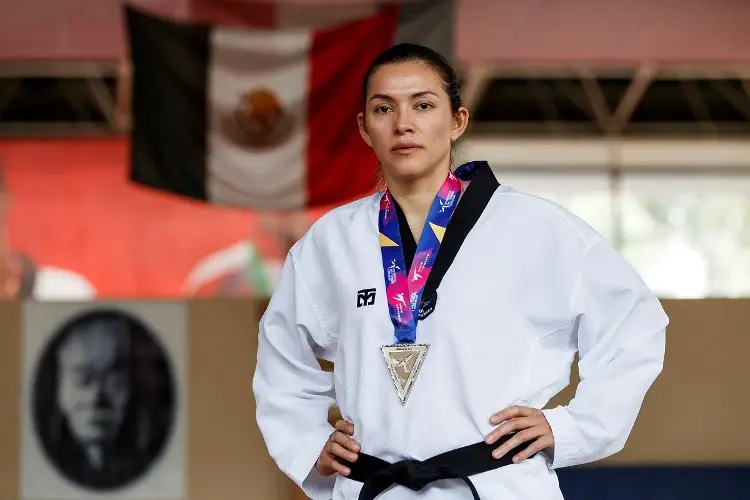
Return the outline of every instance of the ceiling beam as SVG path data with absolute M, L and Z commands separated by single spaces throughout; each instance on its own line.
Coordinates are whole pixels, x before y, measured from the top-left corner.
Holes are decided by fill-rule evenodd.
M 618 133 L 622 133 L 630 121 L 634 112 L 644 96 L 656 73 L 656 67 L 651 65 L 644 65 L 639 67 L 633 79 L 623 95 L 611 118 L 609 125 L 609 129 Z
M 530 80 L 529 85 L 530 89 L 540 108 L 545 120 L 544 125 L 552 134 L 563 134 L 565 131 L 565 126 L 560 120 L 559 110 L 552 95 L 550 87 L 545 83 L 540 82 L 536 80 Z
M 53 137 L 57 138 L 74 137 L 111 137 L 120 135 L 114 131 L 104 123 L 86 122 L 4 122 L 0 121 L 0 137 L 20 137 L 24 138 L 35 137 Z
M 566 81 L 555 81 L 553 85 L 566 94 L 573 104 L 580 110 L 592 121 L 597 122 L 596 112 L 592 108 L 585 92 L 579 88 Z
M 494 122 L 474 122 L 471 129 L 471 137 L 490 138 L 494 137 L 507 138 L 550 138 L 550 131 L 554 130 L 574 140 L 582 138 L 599 138 L 611 135 L 603 133 L 594 121 L 562 121 L 548 122 L 542 121 L 528 122 L 508 121 Z M 744 121 L 727 122 L 713 121 L 710 127 L 702 122 L 632 122 L 628 125 L 627 134 L 619 134 L 618 137 L 648 137 L 652 136 L 667 137 L 691 137 L 697 140 L 721 137 L 729 138 L 739 136 L 746 137 L 750 135 L 750 122 Z M 706 129 L 715 128 L 715 133 L 706 134 Z
M 712 86 L 726 98 L 744 118 L 750 121 L 750 94 L 733 88 L 724 81 L 711 81 Z
M 478 65 L 468 67 L 465 72 L 464 82 L 462 86 L 462 99 L 466 108 L 473 114 L 478 106 L 479 101 L 485 92 L 491 80 L 492 74 L 492 70 L 487 67 Z
M 750 65 L 744 66 L 736 69 L 736 76 L 740 78 L 743 89 L 749 101 L 750 101 Z
M 691 80 L 684 80 L 680 82 L 680 86 L 686 98 L 693 113 L 700 123 L 704 124 L 706 128 L 706 132 L 712 133 L 716 131 L 711 122 L 712 120 L 710 111 L 700 90 L 695 82 Z
M 0 61 L 0 78 L 73 78 L 96 77 L 116 77 L 118 61 Z
M 122 61 L 118 69 L 118 76 L 116 84 L 115 124 L 117 129 L 121 131 L 126 131 L 130 129 L 131 125 L 131 110 L 132 88 L 132 69 L 129 61 Z
M 642 66 L 648 66 L 652 63 L 644 61 L 625 65 L 593 65 L 589 63 L 526 64 L 520 63 L 489 63 L 485 65 L 492 69 L 492 78 L 509 78 L 513 77 L 528 78 L 565 78 L 576 77 L 584 71 L 590 71 L 600 78 L 620 78 L 629 79 L 634 77 Z M 732 75 L 737 75 L 738 67 L 745 68 L 750 67 L 750 65 L 739 65 L 735 63 L 709 63 L 705 64 L 681 64 L 659 65 L 657 79 L 725 79 Z
M 696 170 L 733 169 L 750 170 L 750 138 L 738 139 L 697 139 L 692 137 L 659 140 L 649 139 L 603 138 L 595 139 L 546 139 L 542 138 L 510 139 L 468 137 L 461 141 L 460 147 L 463 155 L 469 158 L 488 161 L 494 168 L 591 169 L 605 169 L 615 167 L 626 169 L 692 169 Z
M 583 89 L 600 128 L 607 133 L 612 133 L 611 126 L 611 118 L 612 114 L 605 96 L 594 73 L 589 69 L 581 71 L 580 77 Z
M 86 79 L 91 95 L 93 101 L 105 118 L 110 127 L 115 128 L 116 126 L 116 108 L 114 99 L 102 78 L 98 77 L 88 77 Z

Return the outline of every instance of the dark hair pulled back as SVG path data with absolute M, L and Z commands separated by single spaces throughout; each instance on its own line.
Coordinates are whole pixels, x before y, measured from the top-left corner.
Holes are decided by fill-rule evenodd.
M 459 79 L 454 69 L 444 56 L 429 48 L 421 45 L 410 43 L 400 43 L 385 50 L 370 64 L 364 76 L 362 84 L 362 104 L 364 109 L 366 103 L 368 86 L 373 73 L 385 65 L 416 61 L 429 65 L 438 75 L 441 79 L 445 90 L 449 97 L 451 109 L 454 114 L 462 107 L 462 103 Z

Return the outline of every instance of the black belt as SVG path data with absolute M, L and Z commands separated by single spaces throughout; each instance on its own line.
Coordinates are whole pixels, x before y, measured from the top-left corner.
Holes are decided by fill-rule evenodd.
M 418 492 L 432 482 L 443 479 L 462 479 L 471 490 L 474 500 L 481 500 L 475 487 L 468 477 L 512 464 L 512 457 L 532 443 L 523 443 L 497 460 L 490 454 L 513 435 L 506 435 L 492 445 L 481 442 L 449 451 L 422 461 L 407 459 L 392 464 L 383 460 L 360 452 L 355 463 L 339 458 L 339 462 L 348 467 L 351 472 L 346 478 L 364 483 L 359 496 L 359 500 L 373 500 L 392 485 L 397 484 Z

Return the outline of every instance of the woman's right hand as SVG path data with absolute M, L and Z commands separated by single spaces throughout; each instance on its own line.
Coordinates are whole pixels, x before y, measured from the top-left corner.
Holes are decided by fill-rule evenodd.
M 325 446 L 321 452 L 316 463 L 316 468 L 319 473 L 324 476 L 329 476 L 337 472 L 345 476 L 350 473 L 350 469 L 341 464 L 337 459 L 342 458 L 350 462 L 356 462 L 360 446 L 357 442 L 350 438 L 354 433 L 354 425 L 344 420 L 338 420 L 335 425 L 336 430 L 330 436 Z

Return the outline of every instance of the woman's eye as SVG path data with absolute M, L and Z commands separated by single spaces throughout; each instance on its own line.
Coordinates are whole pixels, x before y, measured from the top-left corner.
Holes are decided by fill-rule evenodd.
M 426 110 L 430 108 L 431 106 L 431 104 L 427 103 L 421 103 L 417 105 L 419 109 L 424 110 Z

